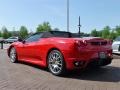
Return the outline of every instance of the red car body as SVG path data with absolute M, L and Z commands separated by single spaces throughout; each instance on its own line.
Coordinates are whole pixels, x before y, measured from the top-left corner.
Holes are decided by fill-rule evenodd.
M 72 38 L 56 37 L 51 37 L 47 38 L 38 38 L 40 39 L 36 41 L 23 43 L 24 42 L 16 42 L 12 44 L 11 45 L 8 50 L 8 55 L 10 55 L 10 50 L 13 46 L 16 49 L 18 60 L 28 62 L 34 64 L 41 65 L 39 66 L 47 67 L 47 58 L 50 51 L 56 49 L 54 50 L 59 50 L 62 54 L 64 58 L 66 67 L 67 69 L 72 70 L 78 68 L 84 68 L 90 64 L 90 63 L 96 61 L 94 62 L 99 62 L 101 59 L 105 61 L 102 62 L 104 66 L 105 65 L 110 64 L 112 59 L 112 51 L 111 42 L 108 40 L 107 40 L 100 38 L 90 37 L 82 38 L 78 38 L 70 37 Z M 102 53 L 104 53 L 103 55 L 102 57 Z M 104 56 L 105 54 L 105 58 Z M 104 62 L 106 63 L 103 63 Z

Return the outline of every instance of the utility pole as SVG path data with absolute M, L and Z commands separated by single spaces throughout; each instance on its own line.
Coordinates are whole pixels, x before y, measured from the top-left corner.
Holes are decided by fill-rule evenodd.
M 69 0 L 67 0 L 67 30 L 69 33 Z
M 81 30 L 81 26 L 80 19 L 80 15 L 79 18 L 79 26 L 78 24 L 79 32 L 78 33 L 80 37 Z

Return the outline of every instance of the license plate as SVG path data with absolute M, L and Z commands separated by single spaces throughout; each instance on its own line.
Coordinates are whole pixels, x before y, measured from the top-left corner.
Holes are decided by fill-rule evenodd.
M 100 59 L 105 59 L 106 58 L 106 54 L 104 52 L 100 52 L 99 55 Z

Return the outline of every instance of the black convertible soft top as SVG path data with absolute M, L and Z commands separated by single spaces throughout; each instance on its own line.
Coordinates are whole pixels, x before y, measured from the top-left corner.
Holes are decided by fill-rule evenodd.
M 44 32 L 43 34 L 43 38 L 56 37 L 61 37 L 68 38 L 72 37 L 71 33 L 70 32 L 60 31 L 47 31 L 49 32 Z
M 41 38 L 45 38 L 56 37 L 68 38 L 77 37 L 81 37 L 77 34 L 74 34 L 70 32 L 62 31 L 48 31 L 44 32 L 38 32 L 32 35 L 39 34 L 42 36 L 41 37 Z M 41 34 L 42 34 L 43 35 L 41 35 Z

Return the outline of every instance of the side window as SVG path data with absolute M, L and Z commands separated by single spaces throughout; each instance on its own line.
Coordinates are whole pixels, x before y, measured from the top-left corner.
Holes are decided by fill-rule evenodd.
M 40 34 L 36 34 L 29 37 L 24 41 L 28 42 L 33 42 L 37 41 L 41 38 L 42 34 L 43 33 L 38 33 Z

